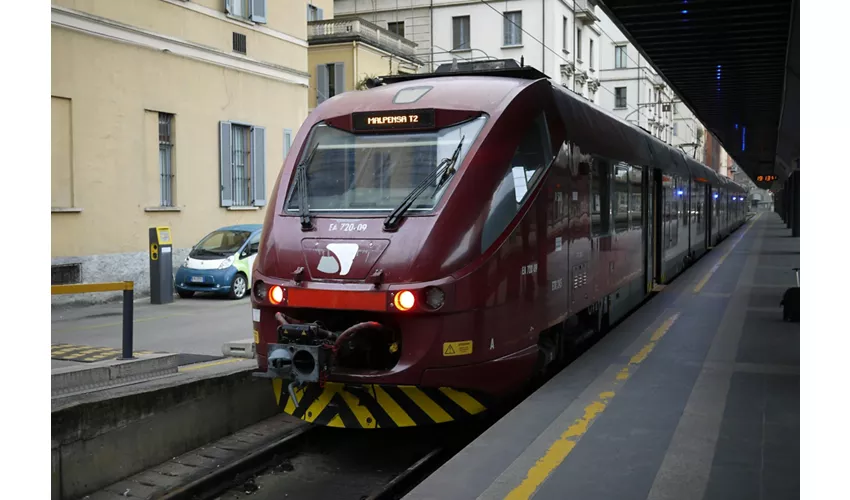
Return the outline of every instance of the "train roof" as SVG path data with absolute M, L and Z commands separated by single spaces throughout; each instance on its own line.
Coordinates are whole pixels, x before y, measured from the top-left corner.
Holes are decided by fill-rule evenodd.
M 413 104 L 419 107 L 435 107 L 467 109 L 471 106 L 491 114 L 502 105 L 503 101 L 520 89 L 536 81 L 545 79 L 551 83 L 553 90 L 568 98 L 557 100 L 562 115 L 580 118 L 594 124 L 586 130 L 574 131 L 584 137 L 586 143 L 598 142 L 602 136 L 599 132 L 620 134 L 621 143 L 631 145 L 620 152 L 633 161 L 646 164 L 656 158 L 671 166 L 674 172 L 709 179 L 712 184 L 736 187 L 743 192 L 745 188 L 733 180 L 720 175 L 709 167 L 686 155 L 682 150 L 666 144 L 642 128 L 619 117 L 612 112 L 551 81 L 547 75 L 532 67 L 521 64 L 512 59 L 467 62 L 457 62 L 440 65 L 433 73 L 394 75 L 383 76 L 370 82 L 371 91 L 367 93 L 345 93 L 345 107 L 350 111 L 377 111 L 385 109 L 389 103 L 395 103 L 400 90 L 419 86 L 402 85 L 406 83 L 420 83 L 422 87 L 432 87 Z M 332 116 L 340 112 L 332 107 L 323 107 L 323 115 Z M 646 151 L 650 156 L 642 155 L 634 156 L 638 151 Z M 639 142 L 644 142 L 646 148 L 640 147 Z M 474 80 L 476 85 L 469 85 L 470 80 Z

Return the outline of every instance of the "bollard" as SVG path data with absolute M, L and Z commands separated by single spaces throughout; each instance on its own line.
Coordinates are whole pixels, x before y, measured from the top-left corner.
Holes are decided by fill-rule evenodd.
M 126 360 L 133 359 L 133 299 L 134 293 L 133 286 L 133 282 L 124 282 L 128 286 L 123 292 L 123 328 L 122 351 L 122 359 Z

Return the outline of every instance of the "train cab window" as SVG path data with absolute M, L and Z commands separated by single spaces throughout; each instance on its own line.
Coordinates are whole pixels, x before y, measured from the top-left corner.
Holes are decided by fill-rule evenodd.
M 628 171 L 628 166 L 621 163 L 614 168 L 612 210 L 614 222 L 614 228 L 616 232 L 623 232 L 629 229 L 629 194 Z
M 356 211 L 385 212 L 393 210 L 435 169 L 443 158 L 451 158 L 458 145 L 462 145 L 454 167 L 459 168 L 486 121 L 485 115 L 460 124 L 433 131 L 369 134 L 354 134 L 320 123 L 315 126 L 301 154 L 303 160 L 315 147 L 315 152 L 306 167 L 306 189 L 310 211 Z M 433 209 L 450 183 L 446 183 L 437 181 L 417 198 L 410 208 L 411 212 Z M 299 191 L 302 187 L 297 178 L 293 176 L 286 211 L 299 210 Z
M 554 160 L 545 115 L 540 113 L 520 142 L 504 175 L 491 200 L 489 211 L 482 233 L 481 250 L 483 252 L 492 245 L 517 214 L 523 202 L 527 200 L 527 193 L 533 190 L 545 169 Z
M 594 158 L 591 168 L 591 235 L 595 237 L 609 234 L 610 230 L 610 213 L 609 209 L 610 203 L 610 193 L 609 186 L 610 182 L 609 173 L 609 163 L 601 159 Z
M 517 203 L 521 203 L 530 189 L 540 176 L 545 167 L 552 158 L 551 146 L 545 114 L 541 113 L 535 120 L 532 126 L 524 136 L 515 152 L 511 162 L 511 174 L 514 180 L 515 195 Z
M 642 187 L 643 171 L 641 167 L 629 167 L 629 174 L 630 204 L 629 210 L 630 216 L 630 228 L 635 229 L 641 228 L 642 224 Z

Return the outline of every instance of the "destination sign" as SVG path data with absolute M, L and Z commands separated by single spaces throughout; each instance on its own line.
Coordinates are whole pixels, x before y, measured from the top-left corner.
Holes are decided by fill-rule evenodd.
M 773 181 L 777 180 L 777 176 L 773 175 L 767 175 L 765 176 L 757 176 L 757 181 L 762 182 L 766 182 Z
M 421 109 L 419 110 L 389 111 L 383 112 L 356 112 L 352 114 L 353 126 L 355 131 L 400 130 L 414 130 L 433 129 L 435 125 L 435 114 L 433 109 Z

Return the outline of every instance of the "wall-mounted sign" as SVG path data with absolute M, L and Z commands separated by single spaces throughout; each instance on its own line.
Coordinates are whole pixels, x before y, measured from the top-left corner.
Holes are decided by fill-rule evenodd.
M 433 129 L 435 125 L 435 113 L 433 109 L 421 109 L 419 110 L 389 111 L 377 112 L 356 112 L 352 114 L 353 127 L 355 131 L 400 130 L 410 130 Z

